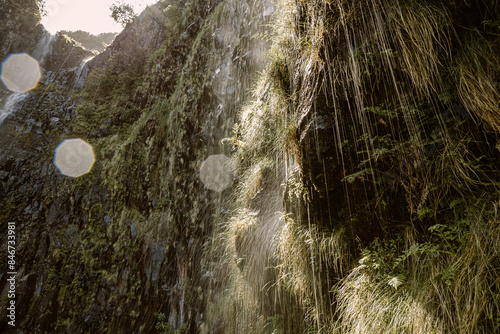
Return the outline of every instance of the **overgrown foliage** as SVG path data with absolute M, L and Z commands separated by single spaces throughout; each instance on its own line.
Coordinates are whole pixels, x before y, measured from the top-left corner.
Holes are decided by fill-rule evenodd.
M 257 334 L 253 324 L 263 317 L 279 318 L 281 323 L 263 332 L 374 333 L 492 333 L 500 331 L 498 282 L 499 218 L 496 212 L 499 199 L 499 157 L 497 139 L 500 129 L 499 79 L 500 75 L 498 26 L 499 6 L 498 1 L 481 1 L 474 4 L 463 1 L 380 1 L 344 0 L 332 2 L 279 1 L 280 14 L 276 16 L 268 67 L 256 84 L 252 102 L 240 113 L 241 120 L 230 140 L 236 150 L 233 157 L 239 178 L 238 190 L 235 194 L 238 211 L 226 224 L 223 244 L 231 276 L 241 275 L 245 284 L 257 282 L 255 277 L 267 275 L 264 286 L 252 285 L 259 292 L 231 312 L 231 319 L 251 314 L 237 325 Z M 266 265 L 244 265 L 255 251 Z M 297 303 L 290 307 L 287 297 L 274 299 L 270 296 L 291 296 Z M 258 307 L 271 302 L 271 308 Z
M 93 35 L 87 32 L 81 30 L 73 31 L 68 31 L 64 30 L 60 32 L 60 33 L 65 35 L 72 39 L 83 46 L 87 50 L 91 51 L 100 52 L 104 51 L 106 47 L 110 45 L 116 36 L 116 33 L 101 33 L 97 35 Z
M 126 26 L 126 25 L 134 20 L 137 16 L 132 6 L 122 1 L 118 1 L 118 2 L 111 4 L 109 8 L 111 12 L 111 16 L 116 22 L 121 24 L 122 26 Z

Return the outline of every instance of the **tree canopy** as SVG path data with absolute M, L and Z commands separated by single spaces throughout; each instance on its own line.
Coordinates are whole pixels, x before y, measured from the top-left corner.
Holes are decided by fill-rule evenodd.
M 123 26 L 125 26 L 133 20 L 137 15 L 131 5 L 126 3 L 122 1 L 118 1 L 114 3 L 108 8 L 111 10 L 111 16 L 115 21 L 119 23 Z

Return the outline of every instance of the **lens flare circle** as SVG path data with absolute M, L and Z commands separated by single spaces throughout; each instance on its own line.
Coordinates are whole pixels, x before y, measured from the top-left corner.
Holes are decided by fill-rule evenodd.
M 23 93 L 35 88 L 41 77 L 41 70 L 38 61 L 26 53 L 10 54 L 2 63 L 0 71 L 1 75 L 1 79 L 5 86 L 10 90 L 17 93 Z
M 95 162 L 95 157 L 93 147 L 88 143 L 81 139 L 69 139 L 65 140 L 55 149 L 54 158 L 54 164 L 63 175 L 74 177 L 78 177 L 88 173 L 92 168 Z
M 231 159 L 223 154 L 218 155 L 213 155 L 208 157 L 202 164 L 200 168 L 200 179 L 208 189 L 215 191 L 220 192 L 232 186 L 233 184 L 233 175 L 231 165 Z

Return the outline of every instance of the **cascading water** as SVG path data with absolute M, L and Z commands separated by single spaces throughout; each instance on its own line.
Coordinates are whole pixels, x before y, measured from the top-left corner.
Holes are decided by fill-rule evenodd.
M 75 75 L 74 84 L 74 88 L 77 89 L 81 89 L 84 87 L 85 81 L 86 78 L 89 73 L 90 69 L 87 63 L 93 59 L 93 57 L 83 60 L 76 70 Z
M 52 34 L 47 31 L 44 31 L 41 37 L 36 46 L 31 54 L 38 61 L 41 67 L 42 66 L 43 67 L 46 60 L 46 58 L 51 52 L 51 48 L 54 41 L 56 40 L 57 36 Z
M 29 94 L 28 92 L 24 93 L 14 93 L 8 96 L 3 106 L 0 110 L 0 126 L 6 118 L 12 113 L 14 112 L 17 104 L 18 103 L 25 99 Z
M 498 115 L 498 41 L 492 6 L 482 14 L 464 1 L 425 2 L 394 0 L 301 1 L 281 0 L 271 36 L 265 34 L 272 6 L 258 0 L 163 0 L 129 24 L 111 46 L 89 63 L 80 63 L 88 54 L 75 55 L 72 48 L 45 58 L 51 38 L 43 36 L 34 54 L 49 70 L 40 89 L 5 99 L 3 111 L 16 114 L 2 125 L 0 164 L 0 218 L 15 223 L 19 242 L 17 320 L 22 332 L 73 333 L 198 333 L 205 334 L 332 333 L 489 333 L 500 327 L 498 288 L 498 154 L 497 133 L 488 133 L 466 116 L 452 116 L 477 112 L 499 130 L 500 125 L 487 116 Z M 62 138 L 81 136 L 95 151 L 94 169 L 75 180 L 65 176 L 60 165 Z M 0 298 L 0 331 L 7 329 L 5 298 Z M 223 168 L 228 160 L 234 167 L 234 179 Z M 269 43 L 256 37 L 263 34 L 274 43 L 264 58 Z M 4 276 L 0 275 L 0 291 L 9 289 Z M 0 230 L 0 242 L 6 250 L 5 234 Z M 486 0 L 476 6 L 489 6 Z
M 31 54 L 32 57 L 37 61 L 40 68 L 42 68 L 47 57 L 51 51 L 51 47 L 56 37 L 45 30 L 42 35 Z M 25 99 L 29 96 L 30 92 L 26 91 L 27 92 L 19 93 L 15 92 L 10 95 L 8 95 L 0 112 L 0 126 L 6 118 L 16 110 L 17 103 L 18 103 Z M 22 80 L 21 76 L 18 80 Z M 31 75 L 30 73 L 25 75 Z
M 234 127 L 241 109 L 247 99 L 256 74 L 264 69 L 267 61 L 264 57 L 269 48 L 268 43 L 261 38 L 254 37 L 265 35 L 270 16 L 275 11 L 270 1 L 249 1 L 227 0 L 222 2 L 215 8 L 211 19 L 207 25 L 205 35 L 210 37 L 209 52 L 213 55 L 204 66 L 210 72 L 206 84 L 210 93 L 201 101 L 206 107 L 205 114 L 198 117 L 205 120 L 203 141 L 207 144 L 205 148 L 205 162 L 201 167 L 201 173 L 211 159 L 222 158 L 231 154 L 232 148 L 223 140 L 232 136 Z M 186 312 L 185 305 L 186 287 L 189 281 L 186 272 L 186 257 L 178 256 L 178 279 L 175 286 L 181 287 L 181 292 L 171 297 L 171 312 L 168 317 L 169 323 L 177 327 L 183 323 Z M 215 225 L 227 218 L 227 210 L 231 202 L 230 190 L 222 192 L 227 188 L 220 183 L 212 187 L 205 183 L 206 187 L 221 192 L 214 198 L 215 211 L 214 216 L 204 216 L 200 219 L 206 220 Z M 205 333 L 217 327 L 218 312 L 225 311 L 208 306 L 207 313 L 203 314 L 203 319 L 207 327 L 202 327 L 201 333 Z M 226 282 L 226 288 L 233 287 L 232 274 L 219 272 L 216 264 L 214 267 L 208 266 L 207 276 L 215 280 Z M 275 213 L 281 209 L 272 200 L 257 219 L 274 219 Z M 265 268 L 260 266 L 251 277 L 257 280 L 249 284 L 262 287 L 260 275 L 264 275 Z M 188 87 L 187 96 L 199 93 L 195 90 L 204 88 Z M 212 298 L 220 298 L 218 288 L 214 288 Z M 215 226 L 214 231 L 220 232 L 220 226 Z M 268 234 L 267 241 L 271 241 L 272 234 Z M 267 220 L 262 225 L 269 229 Z M 217 261 L 226 261 L 223 257 Z M 261 234 L 265 235 L 263 227 Z M 227 176 L 221 178 L 226 180 Z M 264 264 L 265 260 L 259 262 Z

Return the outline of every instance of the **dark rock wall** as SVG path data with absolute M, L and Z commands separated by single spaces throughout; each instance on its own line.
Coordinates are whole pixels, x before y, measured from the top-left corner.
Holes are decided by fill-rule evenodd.
M 199 181 L 199 166 L 210 154 L 229 153 L 231 148 L 221 143 L 221 139 L 231 135 L 237 111 L 245 100 L 254 74 L 263 68 L 266 43 L 252 36 L 263 31 L 269 11 L 264 15 L 264 4 L 251 1 L 165 1 L 141 15 L 135 22 L 128 25 L 109 48 L 84 66 L 80 62 L 89 55 L 82 51 L 78 58 L 68 60 L 67 70 L 57 71 L 57 66 L 63 63 L 70 45 L 59 35 L 47 59 L 47 70 L 41 84 L 16 104 L 14 112 L 1 124 L 0 187 L 1 246 L 6 248 L 6 225 L 9 220 L 16 223 L 17 240 L 16 253 L 18 278 L 16 327 L 30 333 L 153 333 L 157 325 L 167 331 L 177 329 L 187 333 L 200 332 L 204 320 L 205 290 L 211 275 L 204 249 L 214 225 L 222 219 L 225 210 L 221 205 L 224 194 L 210 191 Z M 84 138 L 93 145 L 97 161 L 90 173 L 75 180 L 61 175 L 53 163 L 54 150 L 62 140 L 76 137 Z M 5 309 L 7 280 L 2 271 L 0 279 L 2 294 L 0 330 L 8 329 Z M 158 321 L 157 313 L 166 314 L 163 322 Z M 85 83 L 83 91 L 73 90 Z

